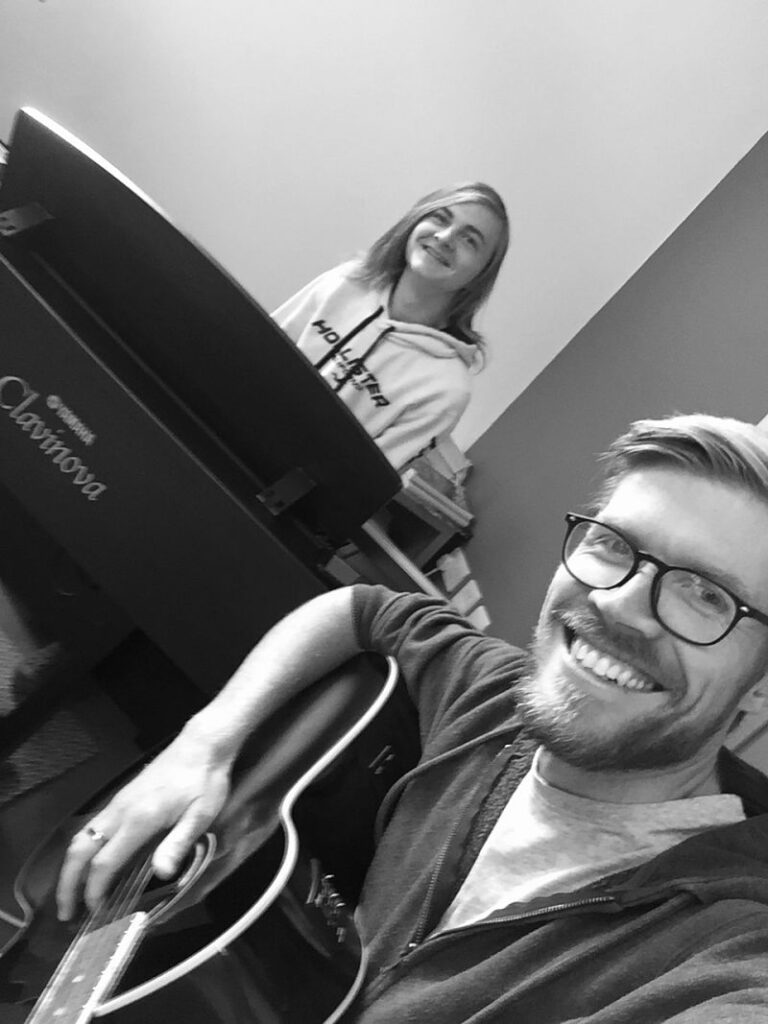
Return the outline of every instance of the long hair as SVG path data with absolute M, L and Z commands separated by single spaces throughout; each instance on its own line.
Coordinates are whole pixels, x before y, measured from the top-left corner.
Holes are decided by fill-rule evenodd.
M 499 240 L 488 262 L 468 284 L 456 292 L 449 307 L 446 330 L 462 340 L 477 346 L 481 352 L 484 348 L 484 339 L 473 327 L 472 321 L 477 311 L 490 295 L 508 247 L 510 234 L 509 219 L 503 200 L 493 188 L 482 182 L 467 182 L 444 187 L 430 193 L 417 201 L 404 216 L 374 242 L 363 256 L 353 276 L 370 285 L 380 287 L 394 286 L 406 267 L 406 246 L 412 231 L 426 216 L 440 208 L 460 203 L 473 202 L 487 207 L 497 216 L 501 229 Z

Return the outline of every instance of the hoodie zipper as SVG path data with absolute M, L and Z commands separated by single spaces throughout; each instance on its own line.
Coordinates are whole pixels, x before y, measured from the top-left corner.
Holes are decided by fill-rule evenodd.
M 424 901 L 411 938 L 403 951 L 404 955 L 420 945 L 427 925 L 441 871 L 449 850 L 459 830 L 465 826 L 465 818 L 462 813 L 453 823 L 434 866 L 430 879 Z M 511 743 L 505 743 L 493 758 L 482 778 L 478 783 L 477 789 L 486 792 L 488 787 L 504 772 L 509 762 L 509 758 L 506 753 L 510 749 Z M 498 763 L 500 759 L 504 759 L 500 768 Z M 481 737 L 485 742 L 488 737 Z
M 402 953 L 403 956 L 417 947 L 421 942 L 431 908 L 438 879 L 449 848 L 458 830 L 460 822 L 455 821 L 439 855 L 431 876 L 425 899 L 411 939 L 406 946 Z
M 437 944 L 451 941 L 456 937 L 507 925 L 546 917 L 553 914 L 597 905 L 616 904 L 616 900 L 610 896 L 595 896 L 569 902 L 552 905 L 539 909 L 478 922 L 476 924 L 452 929 L 439 933 L 432 938 L 424 938 L 422 933 L 428 916 L 422 912 L 412 939 L 401 951 L 399 958 L 387 966 L 380 969 L 365 999 L 373 1001 L 387 984 L 385 979 L 399 969 L 408 966 L 415 955 L 428 947 L 432 948 Z M 446 853 L 443 849 L 441 860 Z M 433 889 L 431 885 L 430 894 Z
M 442 931 L 432 939 L 424 939 L 418 928 L 424 928 L 424 915 L 422 915 L 412 938 L 403 951 L 403 957 L 426 945 L 457 934 L 463 935 L 488 928 L 531 920 L 557 913 L 596 905 L 616 903 L 615 898 L 607 895 L 591 897 L 569 902 L 549 905 L 535 910 L 484 920 L 474 924 Z

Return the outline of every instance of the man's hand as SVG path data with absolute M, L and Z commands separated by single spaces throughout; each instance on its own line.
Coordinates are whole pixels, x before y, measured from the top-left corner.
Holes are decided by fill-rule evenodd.
M 352 612 L 352 588 L 341 587 L 319 595 L 281 620 L 262 638 L 210 704 L 190 720 L 173 743 L 128 784 L 75 835 L 70 844 L 58 881 L 57 896 L 59 918 L 66 921 L 75 915 L 81 896 L 92 911 L 103 900 L 118 872 L 140 848 L 159 838 L 153 857 L 153 869 L 162 879 L 173 875 L 197 838 L 206 830 L 221 811 L 230 793 L 230 770 L 243 743 L 260 723 L 322 676 L 360 652 Z
M 89 909 L 94 910 L 107 894 L 117 873 L 141 847 L 160 836 L 164 836 L 154 851 L 152 862 L 156 874 L 163 879 L 172 876 L 196 840 L 210 825 L 222 809 L 229 793 L 230 764 L 217 761 L 206 747 L 183 733 L 128 784 L 72 838 L 60 873 L 56 895 L 60 921 L 74 917 L 82 896 Z

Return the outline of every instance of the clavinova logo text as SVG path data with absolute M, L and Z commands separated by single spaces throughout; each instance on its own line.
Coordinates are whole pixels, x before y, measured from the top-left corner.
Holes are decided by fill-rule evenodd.
M 95 475 L 78 455 L 74 454 L 71 447 L 72 442 L 63 436 L 65 427 L 52 426 L 38 413 L 40 393 L 34 390 L 29 383 L 20 377 L 10 375 L 0 378 L 0 408 L 20 431 L 26 433 L 33 445 L 90 501 L 97 501 L 107 489 L 106 485 L 96 479 Z M 91 445 L 96 436 L 65 406 L 57 396 L 51 395 L 45 403 L 85 445 Z

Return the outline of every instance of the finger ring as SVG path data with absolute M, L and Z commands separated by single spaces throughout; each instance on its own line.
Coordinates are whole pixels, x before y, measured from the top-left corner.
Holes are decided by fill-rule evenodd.
M 99 845 L 105 844 L 108 840 L 106 835 L 102 832 L 90 825 L 86 825 L 82 831 L 88 838 Z

